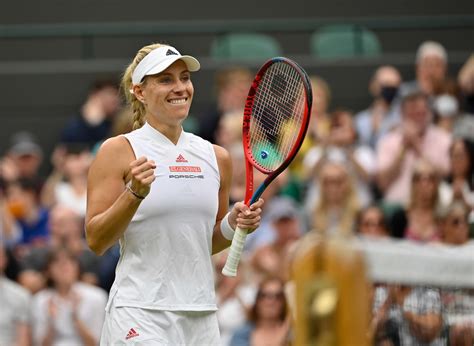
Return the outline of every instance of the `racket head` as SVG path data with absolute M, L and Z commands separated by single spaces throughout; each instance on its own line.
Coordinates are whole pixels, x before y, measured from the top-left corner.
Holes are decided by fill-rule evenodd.
M 312 91 L 308 75 L 296 62 L 284 57 L 277 57 L 269 60 L 259 69 L 250 88 L 244 109 L 243 126 L 243 143 L 246 159 L 254 167 L 261 172 L 275 177 L 287 167 L 296 155 L 304 139 L 308 126 L 311 112 L 312 100 Z

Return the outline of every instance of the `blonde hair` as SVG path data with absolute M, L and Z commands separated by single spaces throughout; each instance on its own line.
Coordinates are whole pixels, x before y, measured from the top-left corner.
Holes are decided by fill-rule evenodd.
M 322 90 L 325 96 L 326 101 L 328 108 L 331 101 L 332 96 L 330 87 L 326 80 L 325 80 L 321 77 L 316 75 L 312 75 L 310 78 L 312 88 L 314 89 L 318 89 Z
M 133 129 L 137 129 L 143 126 L 145 122 L 145 118 L 146 112 L 143 103 L 139 101 L 135 95 L 131 91 L 133 86 L 132 81 L 132 74 L 135 69 L 140 61 L 148 54 L 155 49 L 166 45 L 158 43 L 154 43 L 143 47 L 138 51 L 135 57 L 131 63 L 126 69 L 122 77 L 121 84 L 121 88 L 124 94 L 126 102 L 130 105 L 133 117 Z
M 344 200 L 341 201 L 340 208 L 342 212 L 337 223 L 337 232 L 341 235 L 352 235 L 354 222 L 358 211 L 360 208 L 359 202 L 354 188 L 354 184 L 349 173 L 343 164 L 329 161 L 321 168 L 321 172 L 328 166 L 336 167 L 343 173 L 345 182 L 347 189 Z M 323 191 L 322 184 L 323 173 L 322 172 L 319 177 L 321 187 L 320 191 L 321 195 L 313 210 L 312 217 L 312 227 L 315 231 L 326 235 L 330 225 L 329 214 L 330 208 L 328 205 L 327 197 Z
M 425 159 L 421 159 L 415 163 L 411 178 L 411 182 L 410 197 L 408 206 L 408 210 L 417 207 L 417 201 L 416 196 L 418 189 L 414 188 L 414 183 L 417 176 L 418 175 L 428 172 L 428 173 L 434 176 L 436 186 L 432 197 L 431 204 L 434 214 L 442 206 L 439 194 L 439 190 L 440 178 L 439 173 L 434 165 Z

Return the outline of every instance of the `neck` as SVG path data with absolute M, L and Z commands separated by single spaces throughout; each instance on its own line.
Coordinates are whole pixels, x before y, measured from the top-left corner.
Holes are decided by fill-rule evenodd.
M 279 320 L 271 319 L 269 320 L 262 320 L 257 323 L 258 327 L 264 329 L 271 329 L 279 327 L 281 323 Z
M 421 212 L 433 212 L 434 204 L 431 200 L 419 200 L 413 204 L 413 209 L 418 211 Z
M 71 290 L 72 284 L 67 284 L 63 283 L 65 284 L 58 284 L 56 287 L 56 289 L 59 295 L 62 296 L 67 296 Z
M 81 175 L 73 175 L 69 177 L 69 182 L 75 191 L 81 193 L 86 190 L 87 180 L 87 176 Z
M 385 102 L 385 100 L 381 98 L 376 98 L 378 99 L 375 99 L 372 105 L 372 109 L 378 111 L 382 112 L 386 112 L 389 108 L 390 105 Z
M 181 123 L 174 125 L 163 124 L 153 120 L 152 117 L 148 117 L 149 121 L 148 122 L 151 126 L 169 139 L 172 143 L 177 144 L 179 139 L 182 132 L 182 127 Z

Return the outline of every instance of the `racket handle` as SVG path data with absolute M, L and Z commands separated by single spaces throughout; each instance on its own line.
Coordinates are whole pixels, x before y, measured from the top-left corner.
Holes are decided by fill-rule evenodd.
M 247 234 L 247 230 L 237 227 L 237 228 L 233 237 L 232 243 L 230 249 L 226 262 L 222 272 L 226 276 L 231 277 L 235 277 L 237 274 L 237 270 Z

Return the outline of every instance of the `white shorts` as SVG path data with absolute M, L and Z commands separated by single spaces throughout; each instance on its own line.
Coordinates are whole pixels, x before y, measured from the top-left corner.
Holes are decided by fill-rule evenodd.
M 221 345 L 217 318 L 215 311 L 166 311 L 154 310 L 131 307 L 112 307 L 106 314 L 100 342 L 102 346 L 118 345 Z

